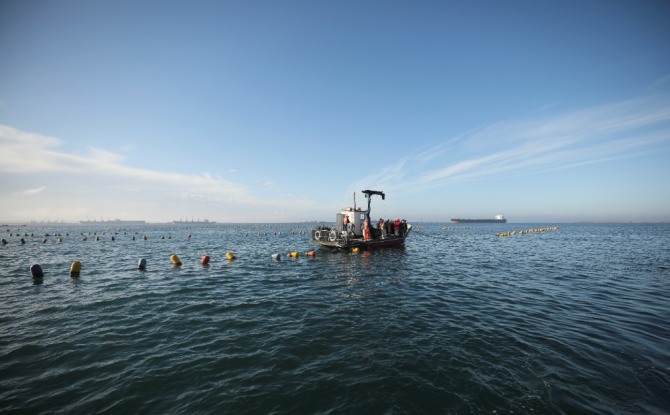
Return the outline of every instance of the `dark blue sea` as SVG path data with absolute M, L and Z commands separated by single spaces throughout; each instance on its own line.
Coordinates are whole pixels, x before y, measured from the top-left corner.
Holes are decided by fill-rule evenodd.
M 303 255 L 311 246 L 308 224 L 95 226 L 39 225 L 0 228 L 6 243 L 0 250 L 0 413 L 59 414 L 666 414 L 670 412 L 670 225 L 658 224 L 417 224 L 404 247 L 356 254 L 319 250 L 314 258 Z M 496 233 L 554 226 L 559 229 L 497 237 Z M 46 273 L 42 282 L 32 280 L 29 268 L 37 262 Z M 83 264 L 79 279 L 70 278 L 70 264 L 77 259 Z M 176 253 L 184 264 L 174 268 L 169 259 Z M 136 269 L 141 257 L 147 260 L 146 272 Z M 199 264 L 203 255 L 212 257 L 209 266 Z M 229 250 L 238 258 L 229 262 L 224 258 Z M 289 251 L 301 252 L 297 259 L 287 257 Z M 271 260 L 272 253 L 281 253 L 281 261 Z

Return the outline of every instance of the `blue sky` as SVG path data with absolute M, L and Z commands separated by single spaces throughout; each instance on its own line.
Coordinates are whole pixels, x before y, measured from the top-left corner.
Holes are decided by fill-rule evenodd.
M 112 219 L 141 219 L 160 222 L 188 218 L 229 222 L 280 222 L 332 220 L 339 208 L 351 205 L 354 191 L 362 205 L 362 189 L 385 190 L 387 199 L 373 201 L 373 216 L 406 218 L 410 221 L 447 221 L 452 217 L 490 217 L 503 212 L 511 222 L 616 221 L 670 221 L 670 4 L 666 1 L 511 1 L 437 2 L 179 1 L 7 1 L 0 5 L 0 221 Z

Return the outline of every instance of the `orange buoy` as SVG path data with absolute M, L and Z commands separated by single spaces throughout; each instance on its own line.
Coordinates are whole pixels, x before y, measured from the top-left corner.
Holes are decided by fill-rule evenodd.
M 182 264 L 179 258 L 176 254 L 174 254 L 170 256 L 170 260 L 174 266 L 181 266 Z
M 313 250 L 311 250 L 305 253 L 305 255 L 309 257 L 315 257 L 315 251 Z
M 204 265 L 208 265 L 210 258 L 208 255 L 206 255 L 201 258 L 201 264 Z

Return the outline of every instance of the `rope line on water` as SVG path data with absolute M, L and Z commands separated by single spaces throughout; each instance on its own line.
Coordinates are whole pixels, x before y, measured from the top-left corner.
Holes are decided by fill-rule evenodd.
M 434 235 L 426 234 L 418 230 L 414 230 L 411 232 L 416 233 L 422 236 L 429 237 L 436 239 L 445 240 L 450 240 L 447 238 Z

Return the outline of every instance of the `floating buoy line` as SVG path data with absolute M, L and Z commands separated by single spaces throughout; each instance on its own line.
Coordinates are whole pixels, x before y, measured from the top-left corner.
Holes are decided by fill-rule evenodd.
M 19 245 L 24 245 L 31 242 L 28 238 L 39 238 L 36 242 L 47 244 L 52 241 L 50 237 L 59 244 L 67 241 L 61 233 L 38 235 L 34 233 L 26 233 L 20 234 L 17 229 L 17 233 L 9 233 L 10 238 L 17 237 Z M 80 232 L 78 241 L 83 242 L 89 241 L 89 237 L 97 243 L 108 241 L 119 243 L 119 231 L 111 231 L 108 237 L 105 232 Z M 155 236 L 136 232 L 128 237 L 131 241 L 142 240 L 146 241 L 172 239 L 172 235 L 163 235 Z M 45 277 L 45 272 L 41 265 L 37 263 L 30 266 L 30 272 L 35 284 L 41 284 Z M 310 250 L 303 253 L 293 250 L 284 255 L 291 259 L 296 260 L 303 256 L 310 259 L 316 258 L 317 254 L 316 250 Z M 287 235 L 304 235 L 307 231 L 301 230 L 288 232 L 284 231 L 270 232 L 258 232 L 257 236 L 270 236 L 281 237 Z M 82 261 L 76 260 L 70 264 L 69 274 L 72 279 L 78 279 L 82 274 Z M 184 263 L 177 253 L 173 253 L 168 256 L 172 268 L 180 268 Z M 145 272 L 149 269 L 147 258 L 140 258 L 137 263 L 137 270 Z M 211 255 L 205 255 L 198 259 L 202 268 L 208 268 L 212 259 Z M 232 251 L 226 251 L 224 258 L 229 263 L 238 258 Z M 350 250 L 341 249 L 337 251 L 346 253 L 357 254 L 361 251 L 355 247 Z M 275 252 L 269 257 L 274 261 L 281 261 L 282 254 Z M 8 245 L 12 241 L 4 238 L 0 241 L 2 245 Z M 184 237 L 187 241 L 195 237 L 190 233 Z M 243 236 L 247 237 L 250 235 L 247 231 Z M 129 232 L 121 232 L 125 236 Z M 64 235 L 69 238 L 69 232 Z
M 556 227 L 542 227 L 544 228 L 539 228 L 526 230 L 516 231 L 515 230 L 496 234 L 497 237 L 505 237 L 517 235 L 523 235 L 531 233 L 538 233 L 552 231 L 556 231 L 560 228 Z
M 552 231 L 556 231 L 560 229 L 557 227 L 544 227 L 540 228 L 530 229 L 518 231 L 515 230 L 504 232 L 495 233 L 497 237 L 505 237 L 517 235 L 523 235 L 533 233 L 538 233 Z M 449 240 L 451 239 L 442 236 L 423 233 L 420 229 L 415 229 L 412 231 L 418 235 L 441 240 Z M 441 228 L 444 230 L 461 230 L 467 227 L 451 227 L 449 228 Z
M 444 240 L 449 240 L 451 239 L 442 236 L 427 234 L 422 232 L 422 230 L 418 229 L 413 229 L 413 233 L 415 233 L 418 235 L 435 239 Z
M 30 266 L 30 271 L 34 281 L 42 282 L 45 274 L 40 264 L 34 264 Z M 82 265 L 81 261 L 75 260 L 70 267 L 70 276 L 74 279 L 78 278 L 81 274 Z M 174 268 L 182 267 L 183 263 L 177 254 L 173 254 L 169 256 L 169 260 L 173 267 Z M 147 261 L 145 258 L 141 258 L 138 262 L 137 269 L 141 271 L 147 271 Z M 200 263 L 203 268 L 207 268 L 209 265 L 211 257 L 209 255 L 205 255 L 200 259 Z M 225 259 L 229 262 L 237 259 L 236 255 L 229 251 L 225 255 Z M 287 254 L 288 257 L 295 259 L 300 258 L 300 252 L 296 251 L 292 251 Z M 304 253 L 306 257 L 312 258 L 316 257 L 316 253 L 313 249 Z M 280 261 L 281 257 L 280 253 L 273 253 L 270 258 L 276 261 Z M 353 248 L 352 250 L 353 254 L 358 252 L 358 248 Z

